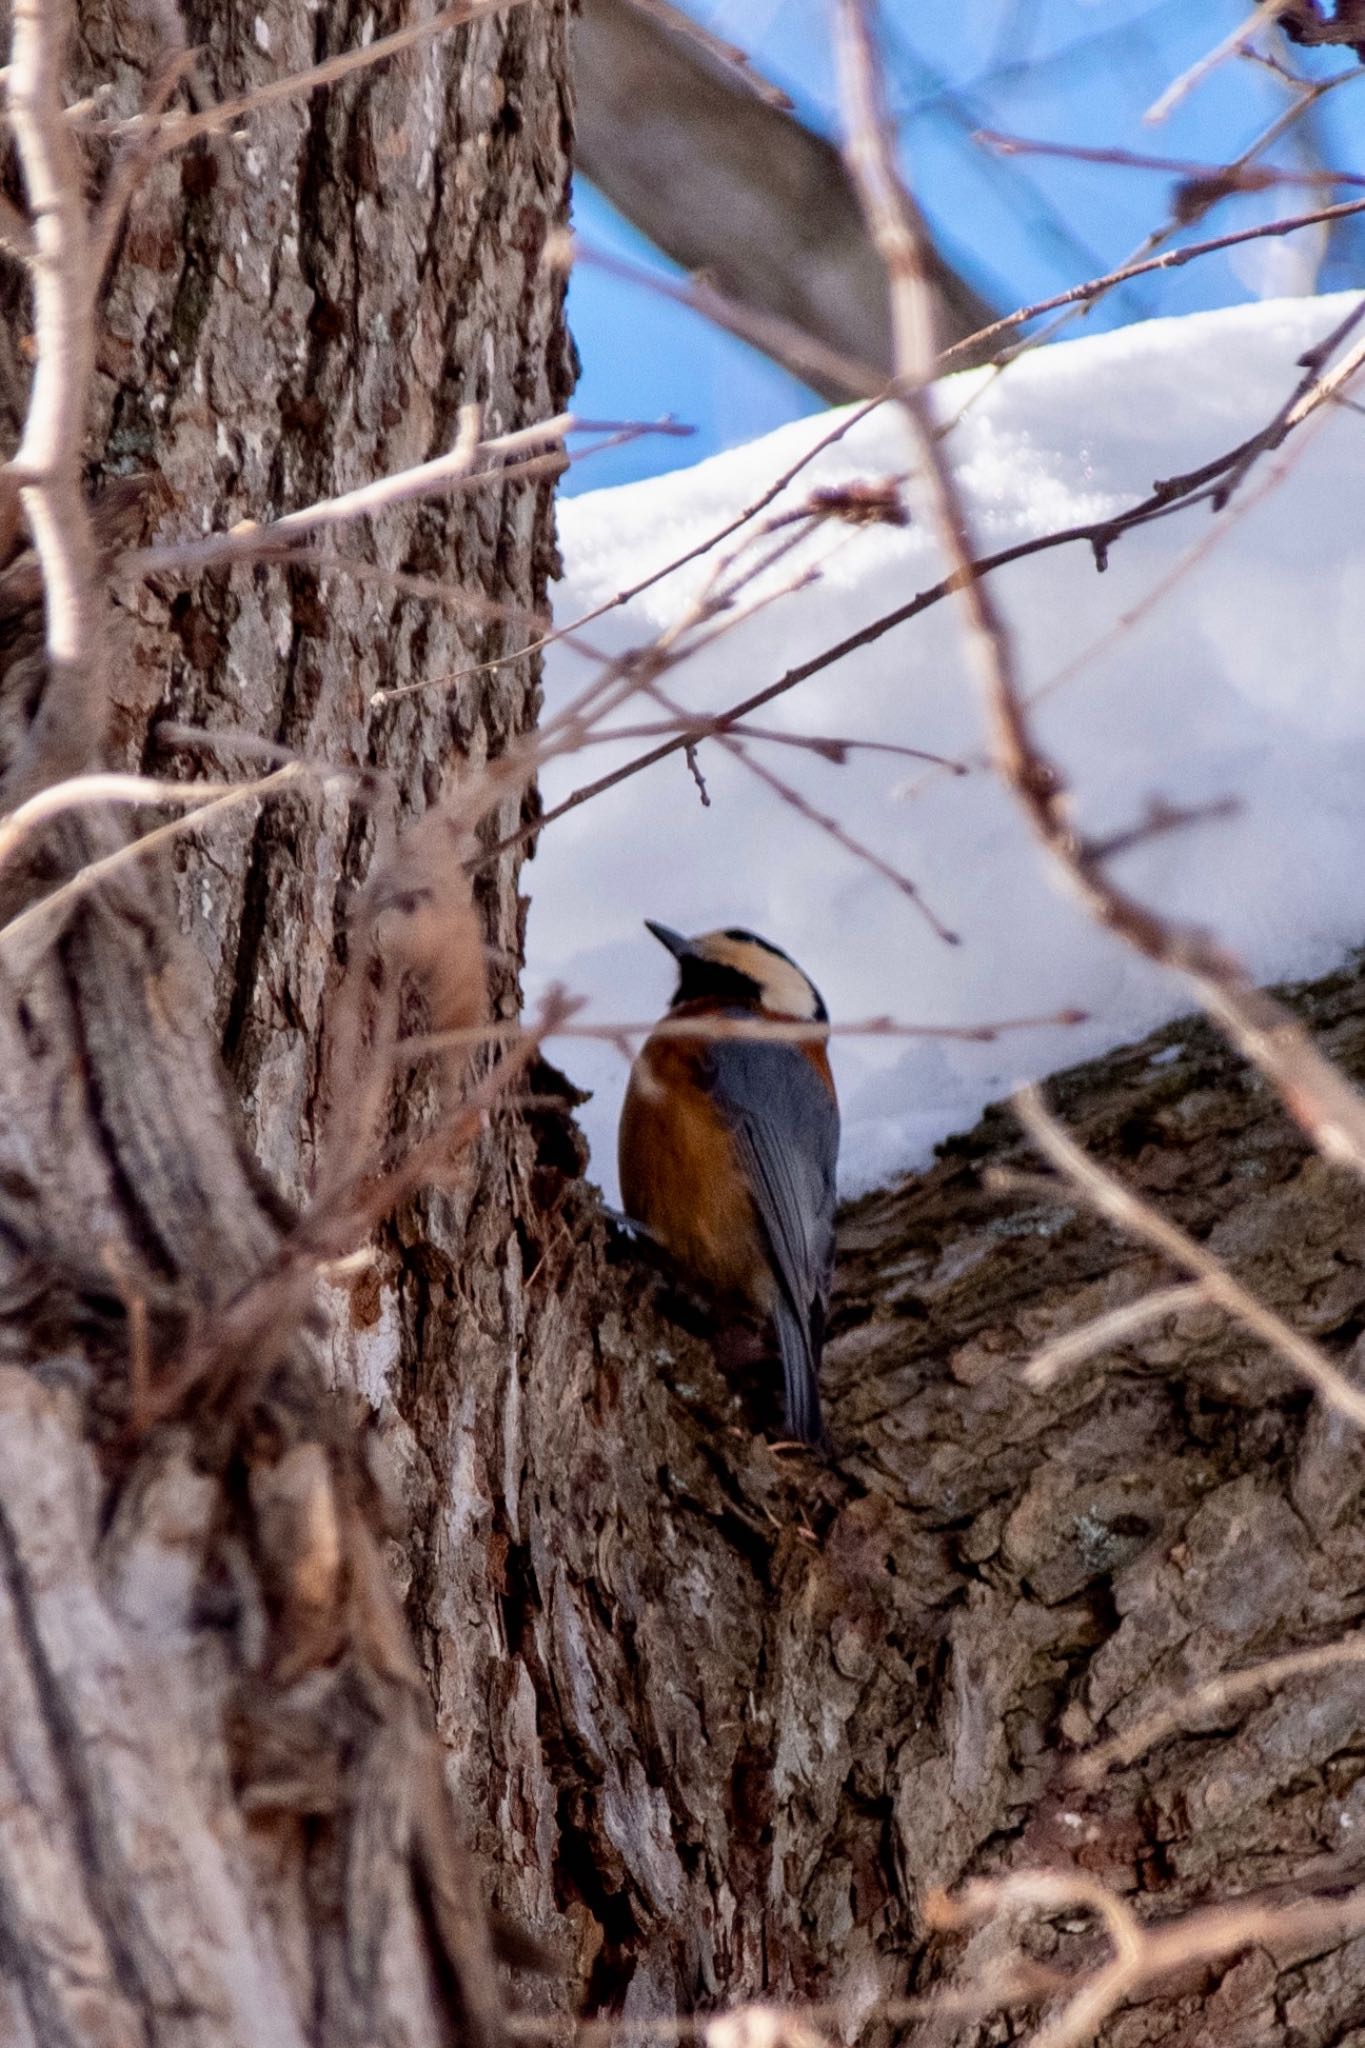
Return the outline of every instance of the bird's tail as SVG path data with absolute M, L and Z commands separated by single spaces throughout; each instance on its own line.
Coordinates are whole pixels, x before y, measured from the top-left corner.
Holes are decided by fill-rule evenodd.
M 809 1322 L 803 1322 L 784 1295 L 780 1295 L 773 1315 L 784 1372 L 786 1426 L 790 1436 L 807 1444 L 818 1445 L 825 1439 L 817 1372 L 819 1352 L 818 1336 Z

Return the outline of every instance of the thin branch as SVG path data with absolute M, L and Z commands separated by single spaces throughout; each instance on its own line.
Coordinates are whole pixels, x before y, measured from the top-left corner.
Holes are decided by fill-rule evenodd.
M 262 524 L 246 520 L 227 533 L 125 553 L 118 561 L 119 571 L 144 577 L 169 572 L 185 573 L 250 559 L 289 546 L 296 536 L 344 524 L 438 494 L 450 495 L 499 480 L 529 481 L 560 472 L 570 459 L 561 446 L 569 435 L 610 427 L 614 438 L 632 439 L 647 433 L 678 434 L 692 431 L 671 421 L 615 423 L 586 421 L 569 412 L 487 441 L 479 441 L 479 408 L 463 407 L 457 444 L 448 453 Z M 549 446 L 555 453 L 537 456 L 535 451 Z
M 1336 1898 L 1313 1896 L 1283 1907 L 1243 1900 L 1187 1913 L 1155 1927 L 1142 1924 L 1125 1901 L 1100 1881 L 1075 1870 L 1024 1869 L 998 1879 L 973 1879 L 956 1899 L 933 1895 L 926 1913 L 932 1927 L 951 1931 L 976 1926 L 1003 1913 L 1023 1910 L 1047 1916 L 1080 1908 L 1102 1918 L 1111 1943 L 1111 1961 L 1084 1976 L 1064 2009 L 1033 2036 L 1029 2048 L 1080 2048 L 1124 2001 L 1174 1973 L 1228 1958 L 1251 1946 L 1292 1948 L 1306 1941 L 1350 1938 L 1365 1927 L 1365 1889 Z
M 1315 393 L 1301 381 L 1294 394 L 1267 427 L 1189 476 L 1161 480 L 1148 495 L 1120 513 L 1031 538 L 959 566 L 903 604 L 790 669 L 774 681 L 710 719 L 714 732 L 729 730 L 827 668 L 832 667 L 976 581 L 1032 555 L 1080 543 L 1092 548 L 1102 569 L 1115 542 L 1127 533 L 1196 505 L 1216 502 L 1221 480 L 1244 468 L 1247 455 L 1277 445 L 1326 404 L 1347 402 L 1338 386 Z M 489 859 L 529 840 L 572 811 L 684 748 L 697 733 L 678 733 L 603 776 L 581 786 L 539 817 L 510 834 L 489 851 Z M 574 631 L 700 553 L 704 553 L 746 521 L 756 507 L 751 508 L 685 556 L 563 629 Z M 1213 543 L 1202 540 L 1188 558 L 1191 566 Z M 841 424 L 840 432 L 875 408 L 870 404 Z M 1069 677 L 1069 666 L 1032 701 Z M 772 497 L 790 478 L 790 471 L 773 487 Z M 1351 363 L 1346 374 L 1355 375 L 1359 364 Z M 1159 586 L 1179 579 L 1180 569 Z
M 1110 1769 L 1127 1765 L 1169 1735 L 1205 1715 L 1218 1713 L 1255 1693 L 1272 1690 L 1292 1680 L 1347 1666 L 1365 1664 L 1365 1634 L 1357 1634 L 1313 1649 L 1287 1654 L 1241 1670 L 1223 1673 L 1191 1689 L 1167 1707 L 1143 1717 L 1120 1735 L 1093 1747 L 1067 1765 L 1068 1781 L 1090 1789 L 1099 1784 Z
M 889 882 L 911 901 L 937 938 L 951 946 L 960 944 L 960 936 L 944 924 L 913 880 L 849 831 L 838 818 L 821 809 L 755 757 L 749 748 L 729 730 L 715 733 L 718 743 L 783 802 L 822 831 L 840 847 Z M 674 716 L 687 717 L 655 688 L 654 694 Z
M 932 364 L 925 361 L 922 261 L 913 251 L 917 217 L 900 189 L 891 138 L 880 107 L 876 66 L 861 0 L 842 0 L 840 15 L 845 98 L 853 139 L 849 156 L 875 235 L 887 258 L 901 398 L 919 450 L 939 532 L 962 595 L 967 651 L 988 707 L 998 771 L 1015 793 L 1035 835 L 1096 922 L 1152 961 L 1185 975 L 1213 1020 L 1267 1078 L 1323 1156 L 1365 1173 L 1365 1099 L 1319 1051 L 1288 1009 L 1253 985 L 1243 969 L 1201 929 L 1173 925 L 1108 879 L 1093 847 L 1077 835 L 1071 822 L 1064 778 L 1037 742 L 1017 676 L 1012 645 L 988 584 L 975 563 L 962 490 L 935 433 L 925 387 Z M 1305 359 L 1305 378 L 1271 422 L 1230 454 L 1156 487 L 1160 504 L 1208 492 L 1215 508 L 1224 503 L 1253 463 L 1331 399 L 1365 364 L 1365 342 L 1327 371 L 1321 362 L 1365 313 L 1364 301 Z
M 1225 167 L 1228 177 L 1241 173 L 1293 126 L 1326 95 L 1365 75 L 1364 71 L 1346 71 L 1305 85 L 1296 100 L 1284 109 Z M 1165 222 L 1150 232 L 1115 275 L 1117 283 L 1124 281 L 1132 269 L 1152 257 L 1172 235 L 1188 227 L 1216 200 L 1216 191 L 1192 212 L 1189 190 L 1185 190 Z M 1048 340 L 1087 309 L 1085 304 L 1075 304 L 999 359 L 1002 365 Z M 1273 223 L 1243 233 L 1239 240 L 1287 232 L 1304 221 L 1283 224 Z M 1214 242 L 1195 245 L 1187 251 L 1191 257 L 1226 245 L 1226 237 Z M 1110 285 L 1088 296 L 1086 304 L 1092 304 L 1105 297 Z M 1186 252 L 1176 251 L 1177 262 L 1186 260 Z M 1334 217 L 1335 209 L 1326 210 Z
M 413 22 L 365 46 L 342 52 L 304 71 L 270 81 L 246 93 L 203 110 L 158 121 L 153 111 L 109 123 L 111 132 L 120 137 L 139 137 L 151 126 L 156 134 L 156 153 L 162 156 L 270 106 L 297 99 L 396 56 L 459 26 L 510 11 L 524 0 L 457 0 L 427 19 Z
M 81 466 L 95 339 L 95 275 L 83 198 L 84 174 L 62 95 L 62 70 L 75 16 L 69 0 L 14 0 L 11 60 L 6 80 L 11 123 L 33 224 L 30 264 L 36 362 L 23 438 L 10 466 L 28 520 L 43 577 L 46 624 L 47 677 L 41 704 L 4 790 L 7 801 L 21 801 L 49 780 L 84 767 L 102 743 L 107 714 L 101 592 L 93 527 L 83 494 Z
M 1033 1388 L 1045 1388 L 1064 1372 L 1102 1352 L 1113 1349 L 1152 1324 L 1206 1302 L 1209 1298 L 1202 1283 L 1185 1283 L 1152 1291 L 1135 1301 L 1105 1313 L 1041 1346 L 1025 1367 L 1021 1377 Z
M 942 350 L 937 359 L 940 374 L 964 352 L 980 347 L 1051 311 L 1090 303 L 1131 280 L 1156 272 L 1177 269 L 1201 257 L 1258 240 L 1282 237 L 1301 230 L 1346 219 L 1365 212 L 1365 199 L 1348 201 L 1177 248 L 1130 263 L 1004 316 L 971 336 Z
M 933 1892 L 926 1908 L 931 1928 L 959 1932 L 1002 1914 L 1024 1911 L 1046 1916 L 1083 1911 L 1100 1919 L 1110 1940 L 1111 1960 L 1077 1980 L 1019 1953 L 993 1983 L 965 1990 L 945 1990 L 926 1998 L 879 1998 L 860 2017 L 862 2029 L 997 2015 L 1070 1991 L 1071 2001 L 1031 2039 L 1030 2048 L 1078 2048 L 1124 1999 L 1194 1965 L 1228 1959 L 1244 1948 L 1259 1946 L 1292 1952 L 1306 1943 L 1349 1939 L 1365 1925 L 1365 1889 L 1339 1897 L 1313 1896 L 1283 1906 L 1248 1899 L 1188 1913 L 1154 1926 L 1144 1925 L 1123 1898 L 1099 1880 L 1076 1870 L 1024 1869 L 1002 1878 L 972 1880 L 956 1898 Z M 805 2028 L 830 2028 L 846 2039 L 851 2017 L 846 2000 L 805 2005 L 736 2007 L 730 2013 L 650 2017 L 619 2015 L 583 2020 L 561 2015 L 510 2014 L 505 2023 L 511 2039 L 533 2043 L 566 2043 L 571 2048 L 607 2048 L 625 2036 L 660 2043 L 702 2043 L 707 2048 L 732 2048 L 736 2040 L 806 2048 Z
M 762 727 L 736 722 L 722 714 L 718 717 L 706 716 L 696 719 L 694 738 L 704 738 L 723 728 L 737 737 L 813 752 L 836 765 L 843 765 L 850 753 L 872 752 L 915 761 L 941 769 L 958 778 L 973 772 L 967 762 L 906 744 L 848 735 L 809 735 L 772 727 Z M 640 728 L 634 737 L 653 737 L 646 728 Z M 612 737 L 625 737 L 619 732 L 613 732 Z
M 803 2005 L 742 2004 L 722 2013 L 673 2015 L 666 2017 L 621 2014 L 582 2019 L 562 2014 L 508 2014 L 504 2024 L 511 2040 L 535 2043 L 565 2043 L 570 2048 L 606 2048 L 624 2038 L 663 2043 L 696 2043 L 711 2048 L 810 2048 L 809 2028 L 845 2029 L 850 2017 L 847 2002 L 835 2000 Z M 1035 2003 L 1055 1993 L 1063 1982 L 1058 1973 L 1022 1957 L 1005 1982 L 979 1990 L 946 1990 L 927 1997 L 894 1997 L 875 2001 L 865 2016 L 865 2025 L 903 2026 L 919 2021 L 985 2017 Z
M 1141 621 L 1149 619 L 1195 568 L 1201 565 L 1252 511 L 1280 486 L 1312 445 L 1313 437 L 1327 424 L 1328 412 L 1324 407 L 1315 421 L 1308 423 L 1287 451 L 1255 488 L 1243 493 L 1204 534 L 1186 549 L 1133 604 L 1118 614 L 1109 626 L 1028 694 L 1027 703 L 1031 711 L 1072 682 L 1111 647 L 1116 645 Z M 1110 858 L 1119 847 L 1112 838 L 1096 845 L 1099 858 Z M 1334 402 L 1351 407 L 1353 401 L 1338 394 Z
M 13 857 L 23 840 L 44 823 L 71 811 L 109 803 L 139 805 L 162 804 L 199 809 L 221 796 L 258 793 L 262 784 L 204 782 L 177 783 L 136 775 L 110 772 L 74 777 L 53 785 L 23 803 L 0 822 L 0 867 Z
M 1212 498 L 1212 487 L 1193 490 L 1183 499 L 1162 486 L 1126 512 L 1029 539 L 973 561 L 966 573 L 957 568 L 899 607 L 851 633 L 710 720 L 717 731 L 728 730 L 820 672 L 835 665 L 961 590 L 969 577 L 983 577 L 1016 561 L 1060 547 L 1082 543 L 1104 554 L 1122 534 Z M 581 786 L 547 812 L 502 841 L 490 851 L 489 858 L 536 835 L 568 813 L 685 747 L 690 735 L 678 734 L 589 784 Z
M 1323 1350 L 1255 1297 L 1215 1255 L 1162 1215 L 1090 1157 L 1045 1110 L 1037 1088 L 1022 1088 L 1012 1100 L 1021 1123 L 1045 1158 L 1064 1176 L 1066 1186 L 1106 1220 L 1153 1247 L 1200 1286 L 1207 1300 L 1239 1323 L 1320 1395 L 1329 1406 L 1357 1427 L 1365 1428 L 1365 1393 L 1353 1385 Z M 1030 1181 L 1030 1187 L 1057 1195 L 1061 1184 Z
M 1012 135 L 992 130 L 978 130 L 972 139 L 1001 156 L 1035 156 L 1126 170 L 1140 170 L 1171 175 L 1229 193 L 1263 191 L 1281 185 L 1316 188 L 1326 185 L 1365 186 L 1365 176 L 1325 167 L 1306 171 L 1281 166 L 1221 164 L 1152 155 L 1109 147 L 1099 148 Z
M 1101 1919 L 1112 1949 L 1109 1961 L 1083 1978 L 1064 2009 L 1035 2033 L 1030 2048 L 1075 2048 L 1091 2039 L 1102 2023 L 1142 1983 L 1147 1969 L 1150 1937 L 1131 1907 L 1108 1886 L 1080 1871 L 1026 1869 L 995 1880 L 973 1880 L 958 1900 L 932 1899 L 928 1915 L 931 1925 L 957 1929 L 999 1914 L 1024 1909 L 1042 1916 L 1081 1909 Z
M 489 816 L 513 794 L 524 791 L 541 765 L 595 741 L 595 730 L 633 695 L 648 688 L 672 666 L 714 646 L 718 640 L 819 575 L 815 565 L 794 573 L 785 584 L 765 589 L 741 606 L 739 599 L 744 590 L 773 569 L 802 540 L 802 533 L 790 528 L 760 557 L 734 572 L 734 556 L 718 563 L 693 603 L 648 645 L 632 649 L 614 660 L 541 730 L 510 750 L 486 770 L 470 803 L 469 826 Z M 507 844 L 518 844 L 526 836 L 524 828 L 480 857 L 479 868 L 496 860 Z M 697 742 L 684 732 L 680 737 L 684 750 Z
M 992 1043 L 1005 1034 L 1040 1029 L 1070 1028 L 1089 1021 L 1089 1012 L 1067 1007 L 1050 1014 L 1001 1019 L 977 1025 L 929 1025 L 906 1022 L 886 1016 L 830 1024 L 787 1021 L 750 1016 L 718 1016 L 616 1022 L 555 1024 L 544 1036 L 622 1044 L 650 1037 L 711 1040 L 754 1039 L 781 1043 L 822 1044 L 829 1038 L 887 1038 L 899 1040 L 938 1040 L 961 1043 Z M 496 1021 L 455 1030 L 416 1035 L 399 1042 L 399 1048 L 409 1060 L 484 1044 L 515 1044 L 527 1028 L 514 1021 Z
M 831 396 L 857 399 L 880 398 L 886 390 L 885 372 L 832 347 L 780 315 L 757 311 L 724 294 L 702 276 L 681 283 L 573 239 L 573 260 L 688 309 L 720 329 L 748 343 L 780 364 L 798 379 Z
M 503 665 L 540 652 L 555 642 L 568 639 L 611 611 L 620 608 L 667 577 L 716 548 L 765 510 L 816 457 L 845 437 L 885 401 L 881 395 L 847 411 L 760 494 L 731 519 L 701 541 L 575 619 L 547 633 L 524 648 L 442 676 L 376 692 L 371 701 L 377 704 L 430 687 L 449 686 L 493 671 Z
M 1361 297 L 1331 332 L 1299 359 L 1304 374 L 1293 392 L 1262 431 L 1250 439 L 1236 461 L 1221 474 L 1212 504 L 1215 511 L 1221 510 L 1260 455 L 1278 447 L 1292 430 L 1344 389 L 1365 366 L 1365 339 L 1329 368 L 1332 357 L 1365 318 L 1365 296 Z
M 1143 118 L 1149 125 L 1161 122 L 1216 69 L 1237 53 L 1263 28 L 1272 27 L 1293 0 L 1259 0 L 1250 13 L 1210 51 L 1176 78 L 1147 110 Z
M 576 750 L 597 736 L 595 731 L 632 696 L 650 689 L 667 670 L 714 647 L 718 641 L 784 598 L 814 581 L 822 571 L 815 563 L 790 573 L 784 584 L 768 586 L 741 604 L 742 596 L 796 550 L 806 533 L 789 527 L 762 553 L 755 544 L 770 536 L 762 529 L 739 549 L 714 565 L 697 596 L 651 643 L 631 649 L 605 665 L 605 669 L 550 720 L 522 750 L 520 758 L 505 756 L 499 772 L 505 777 L 517 772 L 523 785 L 538 766 Z M 693 735 L 682 733 L 684 748 L 696 743 Z M 752 557 L 741 565 L 738 558 L 745 553 Z
M 50 943 L 75 905 L 116 873 L 146 857 L 171 840 L 207 824 L 248 801 L 260 800 L 316 779 L 301 762 L 290 762 L 271 774 L 254 782 L 233 785 L 220 795 L 80 868 L 71 878 L 0 926 L 0 954 L 13 974 L 23 974 L 40 946 Z M 348 782 L 353 779 L 347 771 L 338 769 L 332 773 Z
M 678 717 L 625 726 L 614 725 L 588 735 L 579 743 L 584 747 L 658 738 L 682 733 L 693 747 L 700 740 L 714 736 L 722 726 L 734 736 L 815 754 L 834 765 L 845 765 L 850 754 L 871 752 L 919 762 L 960 777 L 972 773 L 972 764 L 904 744 L 849 735 L 810 735 L 774 727 L 758 727 L 708 715 L 680 712 Z

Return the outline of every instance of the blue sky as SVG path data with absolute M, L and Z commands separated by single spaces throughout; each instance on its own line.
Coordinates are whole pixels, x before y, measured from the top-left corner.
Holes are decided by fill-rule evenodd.
M 1243 0 L 883 0 L 887 82 L 917 193 L 950 255 L 1004 311 L 1121 264 L 1169 211 L 1171 176 L 1038 158 L 999 160 L 970 139 L 984 125 L 1031 138 L 1211 162 L 1235 156 L 1289 101 L 1285 82 L 1244 57 L 1223 63 L 1159 126 L 1142 119 L 1153 99 L 1244 19 Z M 697 428 L 690 440 L 649 439 L 586 463 L 564 482 L 570 492 L 655 474 L 754 437 L 820 406 L 819 399 L 755 352 L 646 290 L 584 267 L 571 281 L 570 318 L 583 364 L 576 405 L 587 416 L 649 419 L 669 412 Z M 1296 291 L 1365 282 L 1365 232 L 1341 233 L 1314 277 L 1312 236 L 1258 244 L 1152 278 L 1097 307 L 1088 322 L 1094 328 Z M 697 17 L 748 49 L 764 71 L 787 88 L 805 121 L 837 137 L 838 114 L 824 0 L 690 0 Z M 1365 163 L 1351 144 L 1365 98 L 1365 83 L 1320 101 L 1311 132 L 1278 143 L 1265 160 L 1301 171 L 1309 164 L 1360 173 Z M 575 227 L 585 242 L 663 273 L 671 267 L 582 181 L 575 197 Z M 1275 215 L 1311 210 L 1313 190 L 1288 188 L 1225 200 L 1180 239 L 1202 240 Z M 1302 76 L 1362 72 L 1350 56 L 1294 51 L 1289 60 Z

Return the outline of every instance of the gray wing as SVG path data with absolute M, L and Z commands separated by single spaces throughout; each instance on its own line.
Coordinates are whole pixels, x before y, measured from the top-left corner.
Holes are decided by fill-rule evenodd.
M 770 1250 L 781 1293 L 775 1320 L 784 1365 L 788 1428 L 807 1441 L 819 1441 L 821 1430 L 817 1375 L 833 1266 L 836 1162 L 839 1138 L 838 1106 L 806 1058 L 793 1058 L 789 1045 L 737 1038 L 717 1043 L 710 1052 L 716 1099 L 734 1133 Z

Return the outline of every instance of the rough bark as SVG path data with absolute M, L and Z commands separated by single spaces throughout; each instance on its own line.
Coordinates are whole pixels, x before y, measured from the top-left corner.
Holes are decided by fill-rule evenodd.
M 969 1976 L 1001 1938 L 944 1939 L 925 1924 L 927 1887 L 1031 1860 L 1081 1863 L 1159 1914 L 1215 1894 L 1344 1880 L 1360 1815 L 1360 1672 L 1307 1680 L 1163 1745 L 1083 1800 L 1058 1785 L 1058 1757 L 1205 1673 L 1333 1635 L 1365 1607 L 1360 1446 L 1212 1313 L 1194 1312 L 1036 1396 L 1013 1369 L 1038 1340 L 1162 1279 L 1152 1259 L 1070 1210 L 985 1197 L 980 1169 L 1021 1149 L 1003 1114 L 951 1148 L 936 1170 L 849 1211 L 827 1379 L 835 1459 L 782 1458 L 754 1434 L 772 1390 L 735 1391 L 675 1300 L 606 1233 L 548 1071 L 527 1114 L 506 1112 L 444 1190 L 408 1201 L 377 1236 L 370 1265 L 320 1289 L 307 1319 L 240 1316 L 261 1272 L 277 1272 L 327 1124 L 323 1055 L 348 945 L 347 901 L 399 828 L 528 722 L 535 679 L 515 667 L 371 711 L 374 685 L 443 674 L 501 649 L 503 629 L 274 566 L 126 593 L 116 657 L 116 758 L 171 769 L 154 717 L 236 730 L 387 776 L 368 806 L 292 801 L 177 858 L 178 921 L 199 961 L 189 973 L 155 878 L 102 891 L 0 1011 L 0 2040 L 28 2044 L 486 2043 L 498 2027 L 471 1848 L 500 1907 L 549 1945 L 551 1971 L 517 2001 L 648 2014 L 759 1994 L 840 1997 L 852 2024 L 884 1992 Z M 556 410 L 568 377 L 555 295 L 536 258 L 564 198 L 563 22 L 547 6 L 520 10 L 159 171 L 138 201 L 109 292 L 95 439 L 100 485 L 138 471 L 148 523 L 163 535 L 284 508 L 447 445 L 458 404 L 478 396 L 499 428 Z M 1200 1026 L 1062 1078 L 1053 1097 L 1072 1127 L 1326 1345 L 1351 1358 L 1365 1310 L 1365 1193 L 1308 1155 L 1278 1106 Z M 1256 1952 L 1118 2018 L 1111 2042 L 1349 2041 L 1365 2007 L 1365 1943 L 1322 1942 L 1304 1954 Z M 511 486 L 379 527 L 378 560 L 434 570 L 523 605 L 540 603 L 552 546 L 545 497 Z M 266 7 L 190 20 L 205 89 L 219 94 L 362 38 L 363 21 Z M 149 60 L 146 17 L 90 7 L 77 88 L 114 76 L 129 111 Z M 0 589 L 16 726 L 42 685 L 32 646 L 32 566 L 18 556 Z M 1301 998 L 1330 1051 L 1365 1074 L 1365 983 L 1346 974 Z M 499 1006 L 512 1006 L 520 907 L 507 865 L 480 888 Z M 140 1362 L 164 1417 L 130 1428 L 130 1382 Z M 432 1711 L 463 1837 L 442 1825 Z M 425 1128 L 436 1098 L 426 1082 L 406 1092 L 401 1126 Z M 18 306 L 6 339 L 14 406 L 25 377 Z M 405 1592 L 414 1662 L 385 1567 Z
M 1156 1918 L 1201 1901 L 1358 1880 L 1362 1679 L 1358 1668 L 1305 1679 L 1212 1716 L 1084 1795 L 1062 1782 L 1066 1759 L 1214 1673 L 1337 1636 L 1365 1609 L 1364 1455 L 1356 1435 L 1215 1311 L 1192 1309 L 1035 1395 L 1017 1370 L 1040 1342 L 1175 1276 L 1074 1206 L 1000 1198 L 982 1190 L 986 1165 L 1035 1163 L 1004 1109 L 946 1150 L 934 1171 L 853 1205 L 844 1216 L 826 1388 L 837 1455 L 830 1466 L 774 1453 L 751 1433 L 760 1392 L 740 1399 L 690 1338 L 626 1303 L 601 1315 L 592 1344 L 540 1346 L 555 1367 L 526 1391 L 526 1466 L 512 1495 L 504 1736 L 527 1869 L 547 1868 L 533 1828 L 552 1806 L 551 1887 L 581 1934 L 584 1997 L 633 2013 L 758 1994 L 841 2000 L 852 2024 L 883 1994 L 970 1981 L 1004 1946 L 999 1928 L 966 1940 L 926 1929 L 928 1891 L 1036 1862 L 1094 1872 Z M 1050 1099 L 1073 1132 L 1353 1370 L 1365 1303 L 1365 1190 L 1311 1154 L 1278 1103 L 1203 1024 L 1188 1024 L 1056 1080 Z M 1107 2042 L 1327 2043 L 1346 2038 L 1365 2004 L 1365 1943 L 1335 1941 L 1198 1973 L 1112 2022 Z M 1300 1009 L 1348 1072 L 1365 1075 L 1365 980 L 1352 972 L 1299 995 Z M 1093 1954 L 1093 1935 L 1052 1940 L 1060 1961 Z M 564 1286 L 571 1269 L 568 1240 L 542 1284 Z
M 441 1786 L 429 1701 L 382 1558 L 390 1467 L 357 1427 L 356 1389 L 403 1391 L 455 1359 L 418 1336 L 457 1332 L 468 1369 L 494 1382 L 505 1361 L 505 1241 L 534 1164 L 533 1142 L 504 1130 L 465 1157 L 445 1191 L 396 1218 L 368 1269 L 308 1308 L 297 1229 L 330 1108 L 322 1084 L 358 887 L 409 823 L 529 725 L 537 678 L 524 663 L 452 690 L 438 679 L 504 650 L 506 628 L 346 578 L 275 566 L 120 586 L 109 620 L 113 682 L 110 761 L 167 774 L 256 767 L 253 757 L 165 745 L 163 722 L 182 721 L 368 772 L 366 783 L 240 812 L 162 871 L 105 884 L 0 999 L 0 1335 L 0 1808 L 0 2040 L 200 2044 L 490 2041 L 495 1991 L 481 1902 Z M 147 532 L 166 539 L 290 509 L 449 448 L 460 406 L 477 401 L 490 434 L 556 413 L 571 381 L 559 283 L 540 251 L 565 216 L 569 125 L 562 8 L 514 9 L 167 160 L 138 191 L 104 298 L 91 438 L 95 494 L 128 525 L 127 476 Z M 372 555 L 531 611 L 542 605 L 554 551 L 548 486 L 511 485 L 375 523 Z M 186 9 L 196 100 L 226 98 L 373 36 L 373 10 Z M 133 114 L 165 57 L 166 10 L 85 8 L 68 84 L 108 114 Z M 5 581 L 7 758 L 43 696 L 32 558 L 17 553 Z M 478 886 L 498 1008 L 514 1008 L 521 908 L 510 862 Z M 24 406 L 26 312 L 11 290 L 3 345 L 11 432 Z M 436 1083 L 419 1075 L 401 1103 L 399 1141 L 431 1123 Z M 104 827 L 54 836 L 45 869 L 110 843 Z M 421 678 L 439 686 L 376 711 L 375 688 Z M 436 1425 L 423 1456 L 448 1475 L 454 1442 Z M 494 838 L 518 822 L 518 800 L 485 824 Z M 391 1450 L 410 1441 L 391 1400 Z

